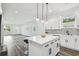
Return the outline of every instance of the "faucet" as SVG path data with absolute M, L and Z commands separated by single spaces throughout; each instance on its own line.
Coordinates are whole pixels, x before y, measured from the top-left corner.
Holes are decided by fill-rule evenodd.
M 67 35 L 70 35 L 68 30 L 66 31 Z

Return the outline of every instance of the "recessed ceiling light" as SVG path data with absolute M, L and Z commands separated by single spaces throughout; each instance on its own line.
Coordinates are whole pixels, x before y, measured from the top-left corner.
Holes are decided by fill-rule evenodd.
M 18 12 L 19 11 L 15 11 L 16 15 Z

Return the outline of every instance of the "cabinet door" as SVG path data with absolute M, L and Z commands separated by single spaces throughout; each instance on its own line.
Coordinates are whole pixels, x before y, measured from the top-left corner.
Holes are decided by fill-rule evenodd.
M 51 55 L 54 56 L 55 56 L 56 50 L 56 43 L 52 43 L 54 44 L 51 44 L 51 50 L 52 48 Z
M 75 40 L 75 49 L 79 51 L 79 38 L 78 36 Z
M 49 45 L 47 44 L 43 45 L 45 46 L 40 46 L 40 45 L 35 43 L 31 41 L 29 41 L 29 56 L 48 56 L 49 54 Z
M 66 36 L 64 35 L 62 35 L 60 40 L 61 44 L 61 46 L 67 47 L 66 46 Z
M 57 41 L 53 43 L 51 41 L 51 48 L 52 50 L 51 55 L 54 56 L 59 52 L 59 50 L 58 41 Z
M 67 38 L 68 42 L 67 43 L 67 47 L 70 48 L 74 49 L 75 41 L 75 37 L 73 36 L 68 36 Z

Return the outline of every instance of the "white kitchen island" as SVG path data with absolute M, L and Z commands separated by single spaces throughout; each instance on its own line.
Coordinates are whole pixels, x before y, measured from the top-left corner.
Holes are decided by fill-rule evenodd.
M 60 48 L 60 41 L 58 36 L 47 35 L 44 37 L 40 36 L 36 36 L 28 38 L 25 39 L 28 39 L 29 42 L 28 47 L 28 55 L 31 56 L 54 56 L 59 52 Z

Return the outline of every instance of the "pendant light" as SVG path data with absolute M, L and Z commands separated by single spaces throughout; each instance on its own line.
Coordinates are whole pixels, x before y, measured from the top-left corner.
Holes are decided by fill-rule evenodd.
M 37 17 L 36 15 L 36 21 L 39 21 L 38 14 L 38 2 L 37 5 L 37 15 L 36 13 Z

